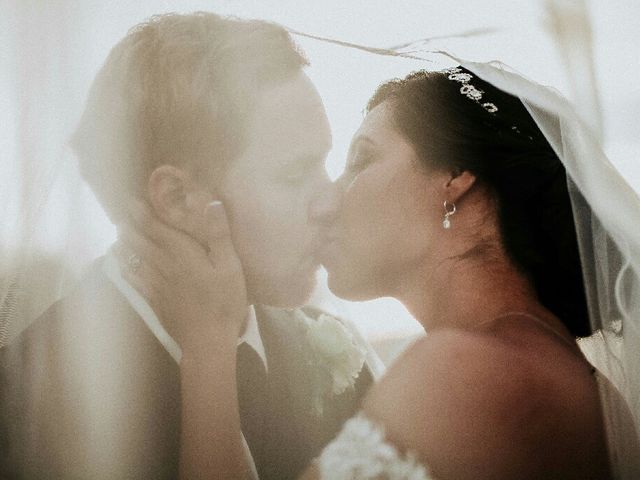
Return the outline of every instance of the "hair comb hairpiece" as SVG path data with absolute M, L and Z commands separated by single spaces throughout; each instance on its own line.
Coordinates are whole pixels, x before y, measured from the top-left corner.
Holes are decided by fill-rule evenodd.
M 477 88 L 470 83 L 474 76 L 469 73 L 463 72 L 459 66 L 443 70 L 443 72 L 449 75 L 446 77 L 450 80 L 458 82 L 462 84 L 460 88 L 460 93 L 479 104 L 488 112 L 492 114 L 498 111 L 498 107 L 494 103 L 486 102 L 481 103 L 482 97 L 484 93 L 483 91 Z

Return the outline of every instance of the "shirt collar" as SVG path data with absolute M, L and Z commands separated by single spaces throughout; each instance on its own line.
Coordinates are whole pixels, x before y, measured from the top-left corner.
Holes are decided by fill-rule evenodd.
M 168 333 L 151 307 L 142 295 L 122 277 L 119 263 L 112 250 L 108 250 L 102 265 L 104 273 L 131 305 L 154 335 L 176 362 L 180 363 L 182 356 L 182 351 L 179 345 Z M 247 312 L 247 320 L 244 333 L 238 340 L 238 344 L 247 343 L 261 357 L 266 372 L 268 367 L 265 349 L 259 330 L 254 306 L 250 305 Z

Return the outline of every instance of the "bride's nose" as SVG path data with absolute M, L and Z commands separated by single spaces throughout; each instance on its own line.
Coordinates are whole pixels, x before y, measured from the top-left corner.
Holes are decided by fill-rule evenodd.
M 314 223 L 325 225 L 331 224 L 337 216 L 341 205 L 342 197 L 342 191 L 337 183 L 328 183 L 325 188 L 318 192 L 314 199 L 310 202 L 309 209 L 309 220 Z

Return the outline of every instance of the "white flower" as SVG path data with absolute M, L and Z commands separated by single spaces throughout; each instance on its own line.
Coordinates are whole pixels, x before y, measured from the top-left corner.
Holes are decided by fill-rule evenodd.
M 311 324 L 308 332 L 308 336 L 311 346 L 321 355 L 328 358 L 334 357 L 349 349 L 352 344 L 352 338 L 349 332 L 346 332 L 344 326 L 334 318 L 322 313 L 316 321 Z
M 350 387 L 353 387 L 363 367 L 366 355 L 366 349 L 356 341 L 351 330 L 340 321 L 328 314 L 321 314 L 315 319 L 309 316 L 301 309 L 294 309 L 293 314 L 301 331 L 306 337 L 306 343 L 304 347 L 307 362 L 314 367 L 311 371 L 311 396 L 312 412 L 316 415 L 322 415 L 325 405 L 333 396 L 341 394 Z
M 331 391 L 334 395 L 338 395 L 354 385 L 363 366 L 366 352 L 364 348 L 356 343 L 352 334 L 338 319 L 326 314 L 320 314 L 316 321 L 308 322 L 307 339 L 316 359 L 327 367 L 332 379 Z

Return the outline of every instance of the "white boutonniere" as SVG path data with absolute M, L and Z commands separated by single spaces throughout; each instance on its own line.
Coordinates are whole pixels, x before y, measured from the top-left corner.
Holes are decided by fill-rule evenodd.
M 321 416 L 323 409 L 324 403 L 332 397 L 342 394 L 349 388 L 353 388 L 364 364 L 367 349 L 357 343 L 352 332 L 341 322 L 334 317 L 326 314 L 321 314 L 315 320 L 305 315 L 302 311 L 298 310 L 295 316 L 306 326 L 306 335 L 308 344 L 309 362 L 318 367 L 313 390 L 313 407 L 316 414 Z

